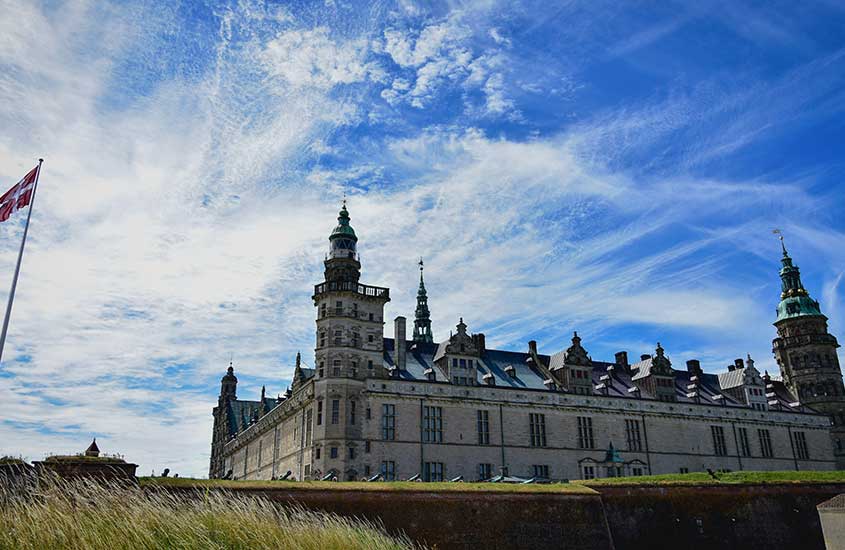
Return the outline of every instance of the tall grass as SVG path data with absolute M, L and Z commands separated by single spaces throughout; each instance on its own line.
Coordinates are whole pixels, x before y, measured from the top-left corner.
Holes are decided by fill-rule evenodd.
M 406 538 L 391 538 L 373 524 L 323 513 L 282 506 L 260 498 L 248 497 L 218 490 L 184 494 L 88 481 L 54 481 L 27 489 L 0 488 L 0 549 L 83 549 L 87 550 L 186 549 L 309 549 L 318 550 L 341 549 L 408 549 L 416 547 Z

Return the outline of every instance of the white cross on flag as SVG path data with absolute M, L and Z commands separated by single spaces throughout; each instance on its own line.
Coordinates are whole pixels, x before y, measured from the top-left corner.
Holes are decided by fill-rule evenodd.
M 29 205 L 32 197 L 34 185 L 38 171 L 38 167 L 34 167 L 27 175 L 0 197 L 0 222 L 4 222 L 17 210 Z

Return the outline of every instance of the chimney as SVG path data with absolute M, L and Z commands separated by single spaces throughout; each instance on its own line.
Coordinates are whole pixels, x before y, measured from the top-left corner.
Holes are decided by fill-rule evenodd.
M 691 359 L 686 362 L 687 371 L 697 376 L 703 373 L 700 365 L 700 361 L 696 359 Z
M 395 317 L 394 326 L 394 340 L 395 352 L 394 356 L 395 366 L 400 370 L 405 370 L 406 366 L 406 318 L 402 316 Z
M 729 372 L 736 370 L 736 366 L 733 364 L 729 364 L 727 368 Z
M 615 353 L 615 364 L 621 368 L 625 372 L 630 372 L 630 366 L 628 362 L 628 357 L 626 351 L 620 351 Z
M 478 350 L 481 355 L 485 352 L 485 335 L 482 333 L 472 334 L 472 339 L 475 346 Z
M 651 358 L 651 355 L 649 354 L 643 354 L 640 356 L 640 360 L 643 361 L 647 360 Z
M 734 364 L 736 369 L 743 369 L 745 365 L 744 364 L 744 360 L 740 358 L 736 358 L 738 359 L 735 359 Z

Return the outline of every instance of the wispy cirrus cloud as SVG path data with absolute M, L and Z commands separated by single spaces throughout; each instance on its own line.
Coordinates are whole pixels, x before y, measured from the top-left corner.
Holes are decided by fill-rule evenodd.
M 131 7 L 78 2 L 50 6 L 10 1 L 0 31 L 0 134 L 0 177 L 13 182 L 41 153 L 47 158 L 4 363 L 0 369 L 0 399 L 9 405 L 0 426 L 0 451 L 37 457 L 48 451 L 77 451 L 96 433 L 106 450 L 124 452 L 146 471 L 168 467 L 183 474 L 202 475 L 207 467 L 212 408 L 225 365 L 233 355 L 243 398 L 256 398 L 262 383 L 273 393 L 285 390 L 297 349 L 309 361 L 314 340 L 310 287 L 322 277 L 321 260 L 340 198 L 345 191 L 361 242 L 365 282 L 391 287 L 388 318 L 413 311 L 417 256 L 425 255 L 436 337 L 444 337 L 461 315 L 493 345 L 520 348 L 533 337 L 547 353 L 563 348 L 576 328 L 595 359 L 626 346 L 635 356 L 662 341 L 677 362 L 697 354 L 710 370 L 748 351 L 770 369 L 771 308 L 777 293 L 777 246 L 768 233 L 774 223 L 788 231 L 810 287 L 829 311 L 834 331 L 844 326 L 836 304 L 845 268 L 835 175 L 840 47 L 827 44 L 764 75 L 732 64 L 665 80 L 659 70 L 640 75 L 630 57 L 672 40 L 679 27 L 691 34 L 708 14 L 644 21 L 617 5 L 571 3 L 550 12 L 528 2 L 433 8 L 408 2 L 398 5 L 295 2 L 278 9 L 247 1 L 192 10 L 149 2 Z M 14 265 L 20 219 L 0 225 L 0 270 Z M 733 41 L 739 32 L 720 22 L 724 41 Z M 791 147 L 793 160 L 765 154 Z M 719 81 L 726 72 L 740 75 L 733 86 Z M 605 29 L 592 18 L 611 14 Z M 607 44 L 618 44 L 609 62 Z

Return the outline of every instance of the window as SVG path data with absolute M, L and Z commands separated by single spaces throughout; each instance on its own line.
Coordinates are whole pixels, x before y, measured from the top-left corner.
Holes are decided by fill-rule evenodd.
M 319 347 L 325 347 L 326 343 L 326 333 L 323 331 L 321 331 L 319 337 Z
M 311 466 L 310 464 L 306 464 L 304 467 L 304 475 L 305 479 L 310 479 L 311 471 Z
M 321 361 L 319 364 L 319 369 L 318 374 L 320 378 L 324 377 L 324 362 Z
M 477 410 L 477 421 L 478 443 L 480 445 L 489 445 L 489 412 L 486 410 Z
M 545 424 L 545 418 L 544 414 L 531 413 L 529 414 L 530 434 L 530 444 L 534 447 L 545 447 L 547 443 L 546 439 Z
M 370 334 L 368 336 L 368 341 L 369 343 L 373 343 L 374 341 L 374 335 Z
M 582 478 L 586 480 L 593 479 L 595 478 L 595 467 L 593 466 L 583 466 Z
M 751 455 L 749 440 L 747 430 L 746 428 L 740 427 L 738 430 L 738 437 L 740 450 L 740 455 L 746 457 L 750 457 Z
M 689 472 L 689 468 L 685 467 L 681 467 L 680 469 L 679 467 L 679 473 L 682 474 L 688 474 Z
M 333 374 L 334 376 L 338 376 L 340 375 L 340 371 L 341 361 L 339 360 L 334 360 L 333 365 Z
M 795 445 L 796 454 L 798 459 L 805 460 L 809 459 L 809 452 L 805 432 L 793 432 L 793 437 Z
M 442 443 L 442 407 L 436 407 L 424 406 L 423 431 L 423 441 L 431 443 Z
M 492 478 L 492 464 L 486 463 L 482 463 L 478 465 L 478 481 L 485 481 Z
M 578 417 L 578 447 L 584 449 L 591 449 L 595 447 L 593 432 L 592 419 L 591 417 Z
M 640 420 L 626 419 L 625 423 L 626 425 L 626 433 L 627 447 L 629 451 L 642 451 L 642 444 L 640 428 Z
M 635 476 L 640 476 L 644 475 L 644 472 L 642 467 L 632 467 L 632 475 Z
M 366 407 L 365 412 L 365 416 L 366 420 L 370 420 L 371 418 L 371 409 L 370 407 Z
M 374 320 L 374 315 L 373 313 L 369 313 L 369 320 L 372 321 Z
M 365 465 L 364 468 L 364 476 L 368 478 L 371 476 L 371 469 L 370 465 Z
M 464 359 L 460 359 L 459 362 L 459 367 L 461 368 L 465 368 L 466 366 L 466 360 Z
M 336 302 L 335 313 L 338 315 L 342 314 L 342 305 L 343 307 L 342 301 L 338 301 Z
M 318 446 L 315 450 L 315 459 L 319 460 L 321 457 L 321 448 L 319 447 Z
M 317 425 L 322 425 L 323 413 L 323 402 L 318 400 L 317 405 Z
M 381 466 L 381 474 L 385 481 L 393 481 L 396 479 L 395 472 L 395 461 L 382 461 Z
M 711 426 L 711 432 L 713 443 L 714 449 L 714 453 L 718 456 L 726 456 L 727 452 L 726 439 L 725 441 L 724 431 L 723 427 L 719 426 Z
M 443 473 L 443 463 L 437 462 L 424 462 L 424 481 L 429 482 L 440 482 L 444 480 Z
M 371 449 L 371 443 L 368 439 L 367 441 L 366 439 L 364 447 L 364 452 L 366 453 L 370 453 Z
M 311 445 L 312 429 L 312 424 L 313 410 L 309 408 L 306 413 L 305 439 L 305 445 L 306 447 Z
M 321 304 L 321 317 L 325 317 L 326 315 L 327 309 L 327 305 L 325 302 Z
M 353 378 L 357 377 L 357 362 L 352 362 L 351 365 L 351 375 Z
M 395 440 L 395 424 L 396 420 L 395 413 L 395 404 L 383 404 L 382 409 L 382 440 Z
M 350 424 L 354 425 L 356 422 L 356 414 L 357 402 L 353 400 L 354 401 L 350 401 Z
M 468 359 L 467 362 L 467 367 L 469 368 L 473 368 L 473 361 L 472 359 Z
M 336 447 L 330 447 L 330 458 L 334 459 L 338 457 L 338 448 Z
M 452 366 L 453 368 L 457 368 L 458 366 L 458 360 L 457 358 L 453 358 L 452 361 Z
M 339 424 L 339 400 L 335 399 L 336 400 L 332 400 L 331 419 L 331 424 Z
M 369 370 L 373 369 L 373 362 L 372 360 L 368 360 L 367 367 Z
M 540 478 L 549 479 L 549 465 L 533 465 L 533 477 Z
M 773 456 L 773 452 L 771 438 L 770 433 L 768 429 L 757 429 L 758 437 L 760 444 L 761 451 L 761 455 L 768 458 Z
M 354 447 L 348 447 L 348 453 L 349 459 L 355 459 L 356 456 L 355 449 Z

